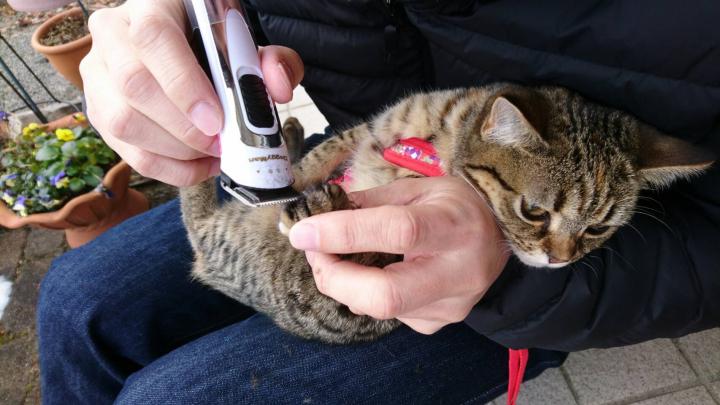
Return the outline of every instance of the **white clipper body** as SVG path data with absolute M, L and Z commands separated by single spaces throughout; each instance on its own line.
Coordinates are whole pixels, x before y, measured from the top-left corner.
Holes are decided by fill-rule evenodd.
M 291 165 L 274 104 L 266 90 L 255 43 L 247 23 L 244 9 L 238 0 L 184 0 L 194 36 L 193 45 L 198 59 L 213 83 L 224 112 L 224 125 L 220 134 L 221 154 L 221 186 L 232 195 L 247 205 L 256 206 L 292 201 L 300 196 L 291 187 L 294 180 Z

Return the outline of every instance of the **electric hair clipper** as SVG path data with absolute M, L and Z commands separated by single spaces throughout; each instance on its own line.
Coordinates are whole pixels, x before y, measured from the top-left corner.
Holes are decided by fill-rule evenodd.
M 301 196 L 290 187 L 294 181 L 290 161 L 275 107 L 265 88 L 256 45 L 249 27 L 245 11 L 239 0 L 184 0 L 186 9 L 193 32 L 191 44 L 199 61 L 212 81 L 224 111 L 224 125 L 220 134 L 221 154 L 221 187 L 244 203 L 254 207 L 291 201 Z

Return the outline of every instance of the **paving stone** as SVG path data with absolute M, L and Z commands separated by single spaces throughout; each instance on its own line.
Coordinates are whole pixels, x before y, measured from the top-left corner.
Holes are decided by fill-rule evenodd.
M 679 384 L 692 382 L 698 379 L 679 351 L 669 339 L 660 339 L 636 345 L 609 349 L 594 349 L 571 354 L 564 365 L 580 404 L 600 404 L 644 395 L 653 391 Z
M 0 231 L 0 275 L 4 276 L 11 281 L 15 279 L 16 275 L 15 273 L 17 265 L 22 253 L 22 248 L 25 243 L 27 236 L 27 229 L 19 229 L 17 230 L 6 230 Z
M 13 333 L 18 333 L 27 331 L 32 332 L 34 329 L 37 300 L 40 281 L 49 268 L 51 258 L 27 262 L 20 266 L 18 277 L 13 286 L 13 291 L 11 300 L 4 312 L 3 318 L 0 322 L 0 327 Z
M 35 347 L 34 334 L 27 332 L 8 339 L 5 333 L 5 341 L 0 337 L 0 404 L 21 404 L 37 383 L 37 352 Z
M 712 391 L 716 398 L 720 399 L 720 380 L 718 380 L 710 385 L 710 387 Z
M 635 405 L 676 405 L 680 404 L 705 405 L 715 405 L 715 402 L 708 392 L 703 386 L 693 388 L 664 395 L 633 403 Z
M 37 228 L 33 228 L 30 232 L 25 251 L 25 260 L 31 260 L 41 258 L 54 257 L 60 254 L 66 249 L 65 236 L 63 231 L 57 230 L 52 230 Z
M 543 404 L 566 405 L 575 405 L 576 403 L 568 386 L 559 368 L 554 368 L 545 371 L 538 377 L 522 384 L 517 404 Z M 493 401 L 493 405 L 505 405 L 507 400 L 507 393 Z
M 686 355 L 691 363 L 704 379 L 711 380 L 720 378 L 720 328 L 715 328 L 686 336 L 677 340 L 677 343 Z

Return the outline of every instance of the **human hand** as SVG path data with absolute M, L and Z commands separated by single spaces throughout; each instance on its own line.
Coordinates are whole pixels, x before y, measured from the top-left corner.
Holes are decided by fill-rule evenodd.
M 362 209 L 330 212 L 299 221 L 290 231 L 290 241 L 295 248 L 305 250 L 320 292 L 348 306 L 352 312 L 380 319 L 396 318 L 420 333 L 431 334 L 448 324 L 462 321 L 499 275 L 508 260 L 509 250 L 489 208 L 477 192 L 463 180 L 451 177 L 404 179 L 382 187 L 351 194 L 351 199 Z M 336 254 L 371 251 L 404 254 L 403 261 L 381 268 L 364 266 L 340 259 Z
M 107 143 L 134 168 L 142 174 L 178 186 L 194 184 L 219 173 L 219 141 L 217 135 L 222 126 L 222 111 L 210 81 L 199 65 L 188 43 L 186 13 L 181 0 L 129 0 L 121 6 L 98 10 L 90 17 L 89 28 L 93 38 L 93 47 L 80 66 L 88 109 L 88 117 Z M 298 54 L 286 47 L 269 46 L 260 51 L 261 66 L 270 96 L 278 102 L 288 102 L 292 97 L 292 90 L 302 79 L 304 68 Z

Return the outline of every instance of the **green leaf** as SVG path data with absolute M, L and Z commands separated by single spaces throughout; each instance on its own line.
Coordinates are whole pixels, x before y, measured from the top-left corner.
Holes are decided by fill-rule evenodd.
M 92 175 L 86 175 L 82 177 L 86 184 L 92 187 L 95 187 L 100 184 L 101 179 L 98 178 Z
M 70 166 L 65 170 L 67 175 L 70 176 L 74 176 L 78 174 L 79 170 L 76 166 Z
M 44 176 L 52 177 L 56 175 L 65 168 L 65 166 L 63 162 L 56 162 L 52 164 L 45 170 Z
M 39 161 L 47 161 L 52 160 L 56 158 L 61 154 L 59 148 L 47 145 L 45 145 L 36 153 L 35 159 Z
M 77 156 L 78 149 L 77 144 L 75 141 L 69 141 L 64 144 L 63 144 L 61 148 L 63 155 L 70 157 L 74 157 Z
M 100 179 L 104 176 L 104 172 L 103 169 L 97 166 L 91 165 L 93 166 L 88 166 L 86 169 L 87 173 L 88 173 L 99 178 Z
M 75 178 L 69 181 L 69 187 L 73 192 L 77 192 L 81 190 L 85 187 L 86 183 L 83 179 Z

